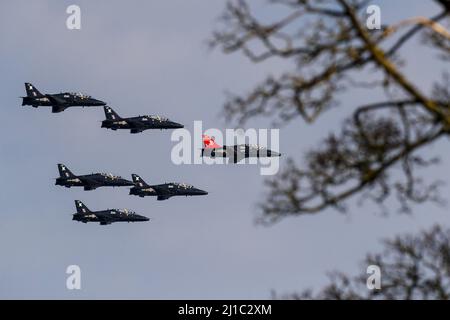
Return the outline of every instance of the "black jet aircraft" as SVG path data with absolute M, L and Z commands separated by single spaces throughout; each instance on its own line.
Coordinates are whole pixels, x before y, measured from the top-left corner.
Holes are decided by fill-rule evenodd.
M 98 222 L 102 225 L 107 225 L 116 222 L 140 222 L 149 221 L 149 218 L 139 215 L 134 212 L 127 209 L 109 209 L 101 211 L 91 211 L 79 200 L 75 200 L 75 204 L 77 213 L 73 214 L 73 220 L 85 223 L 92 222 Z
M 107 104 L 102 101 L 95 99 L 90 96 L 79 93 L 69 93 L 69 92 L 54 94 L 43 94 L 38 91 L 31 83 L 25 83 L 25 85 L 27 96 L 21 98 L 23 99 L 22 106 L 30 105 L 36 108 L 40 106 L 45 106 L 52 107 L 52 113 L 58 113 L 63 111 L 69 107 L 76 107 L 99 106 L 103 106 Z
M 100 173 L 92 173 L 92 174 L 76 176 L 63 164 L 58 164 L 58 168 L 60 177 L 56 179 L 55 185 L 64 186 L 68 188 L 73 187 L 84 187 L 84 190 L 94 190 L 99 187 L 108 187 L 133 186 L 134 184 L 132 182 L 121 177 L 110 174 Z
M 261 146 L 255 145 L 244 144 L 229 146 L 221 146 L 216 143 L 214 137 L 210 137 L 207 135 L 203 135 L 203 146 L 201 156 L 204 157 L 216 158 L 218 157 L 227 158 L 233 163 L 237 163 L 244 159 L 249 158 L 274 157 L 280 157 L 281 155 L 279 152 L 273 151 Z
M 104 106 L 104 110 L 106 118 L 102 123 L 101 127 L 114 130 L 121 129 L 129 129 L 130 133 L 134 134 L 139 133 L 145 130 L 152 129 L 174 129 L 183 128 L 183 125 L 162 117 L 153 115 L 139 116 L 135 117 L 123 118 L 118 115 L 112 108 L 108 106 Z
M 130 189 L 130 195 L 135 195 L 140 197 L 151 196 L 157 196 L 157 201 L 166 200 L 174 196 L 192 196 L 207 195 L 208 192 L 198 189 L 194 188 L 193 186 L 182 183 L 168 183 L 157 185 L 149 185 L 141 178 L 136 174 L 132 174 L 132 178 L 135 186 Z

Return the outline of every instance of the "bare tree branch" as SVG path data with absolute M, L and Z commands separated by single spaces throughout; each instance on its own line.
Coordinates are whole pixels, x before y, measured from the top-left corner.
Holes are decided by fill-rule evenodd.
M 418 174 L 418 169 L 437 164 L 436 158 L 426 159 L 421 154 L 421 149 L 450 134 L 450 107 L 449 76 L 445 74 L 443 80 L 437 80 L 432 93 L 424 92 L 407 76 L 400 64 L 400 49 L 422 30 L 426 41 L 443 53 L 445 59 L 450 58 L 450 32 L 443 26 L 450 14 L 450 0 L 435 0 L 444 10 L 429 18 L 423 17 L 404 20 L 377 31 L 367 30 L 364 18 L 367 1 L 357 0 L 271 0 L 272 5 L 281 4 L 293 11 L 274 23 L 265 23 L 253 16 L 252 11 L 245 0 L 228 1 L 223 19 L 224 29 L 213 34 L 212 45 L 219 46 L 227 53 L 240 51 L 252 61 L 259 63 L 272 58 L 286 59 L 294 64 L 295 68 L 278 76 L 270 76 L 246 95 L 229 95 L 223 111 L 227 119 L 243 125 L 247 120 L 259 116 L 271 117 L 277 126 L 300 117 L 311 124 L 324 112 L 340 105 L 340 93 L 356 88 L 381 89 L 386 93 L 386 101 L 368 101 L 366 105 L 346 108 L 353 113 L 343 125 L 339 134 L 331 134 L 315 149 L 306 154 L 304 164 L 300 166 L 290 159 L 280 174 L 267 181 L 267 199 L 260 204 L 261 215 L 259 220 L 266 223 L 278 221 L 285 216 L 317 213 L 331 207 L 344 212 L 348 200 L 357 194 L 381 204 L 393 194 L 399 202 L 401 211 L 410 211 L 410 204 L 431 201 L 441 202 L 438 193 L 439 181 L 426 182 Z M 374 75 L 370 82 L 358 78 L 366 75 L 369 67 Z M 403 98 L 395 99 L 387 93 L 395 90 Z
M 384 241 L 384 252 L 377 254 L 369 254 L 361 265 L 361 275 L 352 277 L 340 272 L 333 272 L 330 276 L 330 283 L 315 294 L 310 289 L 301 293 L 287 294 L 274 298 L 295 299 L 312 299 L 353 300 L 402 300 L 421 299 L 446 300 L 450 299 L 450 230 L 436 226 L 415 236 L 411 235 L 399 236 L 394 239 Z M 368 289 L 366 285 L 368 276 L 365 272 L 369 265 L 375 265 L 379 267 L 381 272 L 381 289 Z

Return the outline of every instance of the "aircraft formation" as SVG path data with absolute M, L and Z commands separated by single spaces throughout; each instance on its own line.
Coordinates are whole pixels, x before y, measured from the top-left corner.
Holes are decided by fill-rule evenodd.
M 183 128 L 183 125 L 172 121 L 167 118 L 155 115 L 140 116 L 125 118 L 120 117 L 111 107 L 107 106 L 106 102 L 92 98 L 91 96 L 80 93 L 69 93 L 69 92 L 54 94 L 41 94 L 35 86 L 30 83 L 25 83 L 27 97 L 22 97 L 22 106 L 31 106 L 35 108 L 42 107 L 52 107 L 52 113 L 60 113 L 70 107 L 94 107 L 103 106 L 106 118 L 102 123 L 101 127 L 114 130 L 123 129 L 129 129 L 131 134 L 139 133 L 149 129 L 174 129 Z
M 116 187 L 133 186 L 128 194 L 142 197 L 149 196 L 157 196 L 158 201 L 166 200 L 175 196 L 190 196 L 207 195 L 208 192 L 198 189 L 190 185 L 183 183 L 168 183 L 151 186 L 147 184 L 136 174 L 132 174 L 133 181 L 126 180 L 120 176 L 114 175 L 110 173 L 94 173 L 83 175 L 75 175 L 63 164 L 58 164 L 58 168 L 60 176 L 56 179 L 55 185 L 63 186 L 67 188 L 76 187 L 83 187 L 85 191 L 95 190 L 100 187 Z
M 121 117 L 105 102 L 84 94 L 66 92 L 54 94 L 42 94 L 30 83 L 25 83 L 25 87 L 27 96 L 22 97 L 22 106 L 43 107 L 51 107 L 52 113 L 59 113 L 71 107 L 103 107 L 106 119 L 102 121 L 101 127 L 113 130 L 129 130 L 132 135 L 151 129 L 177 129 L 185 127 L 162 116 L 150 115 L 127 117 Z M 128 194 L 141 197 L 154 196 L 159 202 L 177 196 L 205 196 L 208 192 L 187 184 L 175 182 L 151 185 L 147 184 L 139 175 L 133 173 L 131 181 L 117 175 L 102 173 L 95 173 L 80 175 L 75 175 L 63 164 L 58 164 L 59 177 L 55 180 L 55 185 L 62 186 L 68 188 L 81 187 L 86 191 L 94 190 L 100 187 L 131 187 Z M 278 157 L 282 154 L 263 147 L 245 144 L 229 146 L 221 146 L 216 143 L 214 137 L 203 135 L 203 147 L 201 153 L 201 157 L 220 158 L 228 158 L 231 163 L 236 163 L 247 158 Z M 85 223 L 92 222 L 97 222 L 101 225 L 108 225 L 115 222 L 139 222 L 150 221 L 147 217 L 139 215 L 129 209 L 109 209 L 98 211 L 91 211 L 79 200 L 75 200 L 76 212 L 73 216 L 73 220 Z

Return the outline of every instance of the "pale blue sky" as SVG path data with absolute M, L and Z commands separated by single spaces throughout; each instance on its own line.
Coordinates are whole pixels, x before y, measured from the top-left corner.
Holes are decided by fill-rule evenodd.
M 413 216 L 393 216 L 385 218 L 373 214 L 375 206 L 354 207 L 346 217 L 331 210 L 316 216 L 287 219 L 269 228 L 254 225 L 255 205 L 263 195 L 263 179 L 256 166 L 175 166 L 170 161 L 170 131 L 147 132 L 137 135 L 100 129 L 100 122 L 104 117 L 102 109 L 71 109 L 59 114 L 51 114 L 49 109 L 22 108 L 18 97 L 24 94 L 23 82 L 32 82 L 43 92 L 82 91 L 106 101 L 122 115 L 161 114 L 192 128 L 193 120 L 203 120 L 205 126 L 225 129 L 227 125 L 219 116 L 227 90 L 243 94 L 269 73 L 277 74 L 286 67 L 285 62 L 275 60 L 255 67 L 239 55 L 226 56 L 218 51 L 210 52 L 205 44 L 224 5 L 224 1 L 193 0 L 189 1 L 20 1 L 3 1 L 0 5 L 0 87 L 2 124 L 0 128 L 0 205 L 0 298 L 151 298 L 155 299 L 238 298 L 269 298 L 272 289 L 282 293 L 320 286 L 326 282 L 326 271 L 337 269 L 351 273 L 361 272 L 359 262 L 367 252 L 380 249 L 379 239 L 402 232 L 414 232 L 438 222 L 449 226 L 447 209 L 428 205 L 417 207 Z M 169 181 L 187 182 L 211 193 L 206 197 L 176 198 L 161 202 L 129 196 L 127 188 L 103 189 L 87 192 L 53 186 L 57 171 L 56 164 L 62 162 L 76 173 L 108 171 L 128 177 L 135 171 L 150 183 Z M 299 157 L 339 124 L 340 119 L 359 103 L 376 98 L 372 92 L 357 91 L 344 96 L 341 107 L 326 114 L 312 127 L 299 121 L 281 129 L 281 150 L 283 154 Z M 127 207 L 151 218 L 151 222 L 136 224 L 115 224 L 107 227 L 72 222 L 73 199 L 79 199 L 92 209 L 98 210 L 110 207 Z M 428 88 L 441 71 L 443 65 L 432 52 L 418 49 L 417 43 L 405 49 L 409 64 L 405 70 L 422 88 Z M 436 8 L 430 1 L 414 0 L 374 1 L 382 6 L 383 19 L 390 21 L 423 14 L 435 14 Z M 426 150 L 442 155 L 442 165 L 425 173 L 427 177 L 448 180 L 448 140 Z M 82 31 L 70 31 L 65 28 L 66 6 L 76 3 L 82 8 Z M 67 291 L 65 268 L 71 264 L 80 265 L 82 272 L 82 291 Z M 263 15 L 269 15 L 271 7 L 262 0 L 256 9 Z M 266 127 L 267 120 L 252 120 L 247 126 Z M 450 190 L 446 187 L 442 191 L 444 197 Z

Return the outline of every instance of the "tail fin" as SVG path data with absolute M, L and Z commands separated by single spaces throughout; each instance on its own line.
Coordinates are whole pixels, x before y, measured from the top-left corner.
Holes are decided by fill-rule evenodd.
M 75 177 L 75 175 L 63 164 L 58 164 L 58 168 L 59 172 L 61 178 L 68 178 Z
M 104 106 L 104 110 L 106 119 L 109 120 L 117 120 L 122 118 L 112 109 L 112 108 L 108 106 Z
M 91 212 L 80 200 L 75 200 L 75 204 L 76 208 L 78 214 L 87 214 Z
M 202 135 L 203 143 L 204 148 L 207 149 L 216 148 L 220 148 L 223 147 L 219 145 L 215 142 L 215 138 L 214 137 L 210 137 L 207 135 Z
M 132 179 L 134 184 L 139 187 L 147 187 L 149 186 L 140 176 L 136 174 L 132 174 Z
M 27 93 L 27 97 L 31 97 L 35 98 L 39 97 L 43 97 L 45 95 L 43 95 L 30 83 L 25 83 L 26 93 Z

